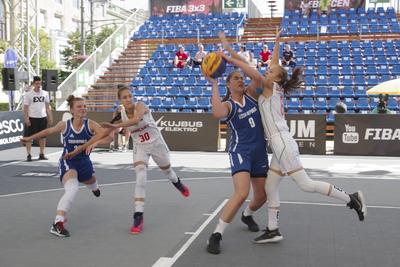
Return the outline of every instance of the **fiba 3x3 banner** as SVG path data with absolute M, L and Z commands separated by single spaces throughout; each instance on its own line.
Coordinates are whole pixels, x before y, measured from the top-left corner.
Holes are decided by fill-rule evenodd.
M 328 6 L 328 4 L 331 8 L 340 9 L 361 8 L 365 8 L 365 0 L 309 0 L 309 3 L 312 9 L 316 9 L 320 6 L 320 2 L 324 2 L 322 4 Z M 297 10 L 301 9 L 301 4 L 302 0 L 285 0 L 285 9 L 290 10 Z
M 334 148 L 334 154 L 347 155 L 357 155 L 380 156 L 400 156 L 400 116 L 395 114 L 336 114 L 335 119 Z
M 218 13 L 222 12 L 222 0 L 150 0 L 151 15 L 155 16 L 156 15 L 162 15 L 170 13 L 174 14 L 177 13 L 182 13 L 186 14 L 195 13 Z

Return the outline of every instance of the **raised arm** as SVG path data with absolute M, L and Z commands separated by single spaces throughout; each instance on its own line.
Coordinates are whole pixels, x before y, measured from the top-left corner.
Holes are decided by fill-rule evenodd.
M 225 34 L 222 30 L 220 33 L 219 31 L 219 37 L 224 48 L 226 50 L 231 54 L 232 58 L 234 58 L 243 62 L 247 64 L 249 64 L 249 62 L 247 61 L 236 52 L 230 45 L 225 36 Z
M 212 112 L 214 117 L 219 119 L 224 118 L 225 118 L 229 115 L 230 111 L 230 107 L 228 103 L 226 102 L 222 102 L 221 99 L 219 92 L 218 86 L 218 82 L 217 80 L 210 77 L 206 77 L 208 80 L 212 85 L 212 96 L 211 100 L 212 104 Z
M 283 30 L 279 30 L 277 33 L 274 47 L 270 64 L 270 68 L 271 67 L 274 65 L 279 65 L 280 43 L 280 35 L 282 31 Z

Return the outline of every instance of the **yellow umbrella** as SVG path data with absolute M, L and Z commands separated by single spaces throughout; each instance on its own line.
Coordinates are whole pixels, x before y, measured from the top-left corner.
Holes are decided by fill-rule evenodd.
M 386 94 L 391 95 L 400 95 L 400 79 L 396 79 L 394 80 L 390 80 L 377 85 L 368 90 L 367 89 L 367 94 L 372 95 Z

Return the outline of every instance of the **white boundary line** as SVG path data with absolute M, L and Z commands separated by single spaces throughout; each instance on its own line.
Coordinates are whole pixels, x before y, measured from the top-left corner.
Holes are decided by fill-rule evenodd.
M 190 246 L 200 234 L 206 227 L 214 218 L 220 211 L 225 205 L 228 200 L 230 199 L 225 199 L 213 212 L 202 224 L 185 243 L 175 254 L 172 258 L 164 257 L 159 258 L 156 263 L 153 264 L 152 267 L 169 267 L 173 265 L 178 259 Z
M 23 192 L 10 194 L 0 195 L 0 198 L 4 198 L 8 197 L 19 196 L 41 193 L 51 192 L 64 190 L 64 188 L 53 188 L 55 189 L 40 190 Z M 192 177 L 183 179 L 186 181 L 198 181 L 216 179 L 231 179 L 231 177 L 229 176 L 218 176 L 214 177 L 202 177 L 198 178 Z M 130 184 L 134 184 L 137 182 L 135 181 L 130 181 L 128 182 L 109 183 L 107 184 L 99 184 L 99 187 L 115 186 L 122 185 Z M 168 182 L 170 181 L 166 178 L 164 179 L 148 180 L 147 183 L 160 182 Z M 80 186 L 80 188 L 84 188 L 87 186 Z
M 24 163 L 27 161 L 21 160 L 17 161 L 15 161 L 7 163 L 0 165 L 0 167 L 4 167 L 6 166 L 15 164 L 20 163 Z M 58 153 L 62 153 L 62 151 L 56 151 L 58 152 L 54 152 L 47 154 L 45 155 L 47 156 L 54 155 Z

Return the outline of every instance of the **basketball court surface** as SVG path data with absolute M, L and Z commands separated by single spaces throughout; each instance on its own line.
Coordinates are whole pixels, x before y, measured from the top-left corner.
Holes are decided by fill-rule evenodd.
M 400 199 L 398 195 L 400 183 L 400 163 L 395 157 L 302 156 L 303 163 L 311 178 L 328 181 L 345 189 L 350 193 L 359 189 L 363 190 L 368 206 L 368 216 L 364 222 L 359 222 L 356 213 L 340 203 L 320 195 L 303 193 L 289 178 L 285 178 L 280 186 L 282 203 L 280 222 L 280 227 L 284 240 L 277 244 L 255 244 L 251 241 L 262 233 L 250 233 L 237 215 L 223 236 L 220 256 L 206 253 L 206 241 L 214 229 L 221 209 L 233 191 L 227 153 L 171 152 L 171 161 L 177 173 L 190 188 L 191 197 L 183 198 L 155 166 L 152 162 L 148 176 L 147 195 L 144 217 L 144 231 L 139 235 L 131 235 L 129 231 L 132 221 L 133 198 L 135 175 L 131 165 L 132 157 L 131 151 L 126 153 L 98 150 L 92 154 L 102 195 L 96 199 L 86 187 L 81 187 L 78 195 L 68 216 L 67 228 L 72 236 L 68 238 L 59 238 L 48 233 L 55 214 L 56 205 L 63 192 L 58 175 L 57 162 L 61 152 L 59 148 L 47 148 L 48 161 L 24 162 L 25 152 L 23 148 L 0 151 L 0 266 L 8 267 L 31 266 L 78 266 L 82 267 L 137 266 L 219 266 L 277 266 L 372 266 L 400 266 L 400 247 L 398 242 L 400 234 Z M 266 205 L 254 215 L 261 228 L 266 226 Z M 38 148 L 33 148 L 33 158 Z

